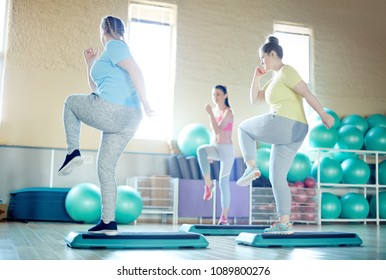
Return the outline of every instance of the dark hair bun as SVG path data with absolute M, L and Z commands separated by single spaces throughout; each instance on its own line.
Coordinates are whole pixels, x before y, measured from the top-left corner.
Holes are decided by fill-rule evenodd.
M 273 44 L 277 44 L 278 46 L 279 42 L 279 41 L 277 37 L 271 36 L 268 38 L 268 42 Z

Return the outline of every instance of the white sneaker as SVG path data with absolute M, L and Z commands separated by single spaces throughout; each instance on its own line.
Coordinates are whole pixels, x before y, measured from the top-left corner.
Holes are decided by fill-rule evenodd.
M 249 186 L 252 181 L 260 177 L 261 175 L 261 174 L 260 170 L 256 167 L 248 167 L 245 171 L 243 175 L 238 179 L 237 184 L 240 186 Z

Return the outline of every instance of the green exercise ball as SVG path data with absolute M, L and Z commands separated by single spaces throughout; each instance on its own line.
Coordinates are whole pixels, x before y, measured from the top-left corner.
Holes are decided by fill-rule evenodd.
M 101 195 L 99 187 L 91 183 L 81 183 L 71 188 L 66 197 L 65 202 L 65 207 L 67 212 L 71 218 L 75 221 L 87 223 L 94 223 L 100 220 L 101 212 Z
M 369 129 L 370 128 L 378 126 L 386 127 L 386 116 L 382 114 L 374 114 L 367 117 L 367 121 L 369 125 Z
M 338 139 L 338 133 L 336 129 L 334 128 L 327 129 L 321 122 L 312 127 L 309 133 L 309 143 L 311 147 L 316 148 L 333 148 L 336 143 L 337 143 Z
M 267 178 L 269 178 L 269 171 L 270 159 L 270 155 L 271 149 L 269 148 L 258 148 L 256 152 L 256 161 L 258 165 L 259 171 L 260 169 L 261 174 Z
M 338 196 L 329 192 L 324 192 L 322 193 L 321 202 L 321 218 L 324 219 L 335 219 L 339 218 L 340 215 L 342 210 L 342 205 L 340 200 Z
M 351 219 L 363 219 L 367 218 L 370 209 L 369 204 L 369 203 L 366 198 L 362 195 L 358 193 L 350 192 L 352 193 L 347 193 L 341 196 L 342 210 L 340 218 Z
M 310 175 L 311 171 L 311 163 L 309 158 L 306 154 L 299 152 L 295 155 L 295 157 L 289 171 L 287 176 L 287 180 L 290 182 L 303 181 Z
M 384 185 L 386 185 L 386 160 L 383 160 L 378 166 L 378 176 L 379 184 Z
M 352 158 L 358 158 L 358 155 L 356 153 L 352 152 L 334 151 L 333 150 L 332 157 L 340 162 L 342 162 L 347 159 Z M 338 144 L 336 144 L 333 148 L 338 150 L 342 148 L 338 146 Z
M 336 144 L 339 149 L 360 150 L 362 149 L 364 142 L 364 135 L 362 131 L 358 128 L 355 126 L 351 124 L 343 124 L 338 130 L 338 140 Z
M 382 192 L 379 192 L 379 207 L 378 205 L 379 213 L 379 218 L 384 219 L 386 219 L 386 191 Z M 375 218 L 376 216 L 376 197 L 375 195 L 371 198 L 370 203 L 370 210 L 371 216 Z
M 323 183 L 340 183 L 342 179 L 343 175 L 343 171 L 340 162 L 335 159 L 328 157 L 323 157 L 319 161 L 315 161 L 312 166 L 311 169 L 312 176 L 317 180 L 318 178 L 318 164 L 319 162 L 320 174 L 320 182 Z
M 198 147 L 202 145 L 210 143 L 210 133 L 208 129 L 204 125 L 197 123 L 193 123 L 184 127 L 179 133 L 177 141 L 178 146 L 182 153 L 189 156 L 196 156 L 196 152 Z
M 142 212 L 143 206 L 143 201 L 141 196 L 139 192 L 134 188 L 130 186 L 122 185 L 123 186 L 118 186 L 117 191 L 117 199 L 116 212 L 115 214 L 116 218 L 116 222 L 122 224 L 126 224 L 134 222 L 138 218 Z
M 342 183 L 351 184 L 367 184 L 370 178 L 370 168 L 367 163 L 362 160 L 363 159 L 355 158 L 345 159 L 341 164 L 341 165 L 343 172 Z
M 377 126 L 368 130 L 366 134 L 365 135 L 365 150 L 381 151 L 385 152 L 386 150 L 386 127 L 381 126 Z
M 272 146 L 272 144 L 260 141 L 258 141 L 257 146 L 258 149 L 263 148 L 269 148 L 269 150 Z
M 352 115 L 348 115 L 342 119 L 341 124 L 341 126 L 351 124 L 349 125 L 353 125 L 359 129 L 362 133 L 363 134 L 365 134 L 369 127 L 368 122 L 365 117 L 361 116 L 357 114 L 350 114 Z

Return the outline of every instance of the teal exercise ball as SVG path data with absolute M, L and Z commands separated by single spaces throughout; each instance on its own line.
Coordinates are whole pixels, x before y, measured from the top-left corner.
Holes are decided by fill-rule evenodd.
M 318 178 L 318 166 L 319 164 L 320 172 L 320 182 L 323 183 L 340 183 L 342 179 L 343 175 L 343 171 L 340 162 L 335 159 L 328 157 L 324 157 L 319 160 L 320 161 L 315 161 L 312 166 L 311 169 L 312 176 L 317 180 Z
M 135 188 L 130 186 L 122 185 L 123 186 L 118 186 L 117 191 L 117 200 L 115 218 L 116 216 L 116 222 L 122 224 L 126 224 L 134 222 L 138 218 L 142 212 L 143 206 L 143 200 L 139 192 Z
M 204 125 L 197 123 L 193 123 L 184 127 L 179 133 L 177 141 L 178 146 L 182 153 L 189 156 L 196 156 L 196 152 L 198 147 L 202 145 L 210 143 L 210 133 L 208 129 Z
M 362 131 L 358 128 L 355 126 L 351 124 L 343 124 L 338 130 L 338 140 L 336 144 L 339 150 L 340 149 L 357 150 L 361 150 L 363 146 L 364 142 L 364 135 Z
M 341 122 L 341 121 L 337 113 L 333 110 L 329 108 L 324 108 L 325 111 L 332 116 L 333 116 L 334 120 L 334 124 L 332 128 L 338 129 L 337 128 L 340 126 Z M 321 117 L 318 115 L 316 115 L 315 121 L 317 122 L 321 122 Z
M 366 198 L 362 195 L 358 193 L 350 192 L 352 193 L 347 193 L 341 196 L 340 201 L 341 199 L 342 207 L 341 218 L 350 219 L 364 219 L 368 216 L 370 208 L 369 203 Z
M 263 148 L 269 148 L 269 150 L 272 146 L 272 144 L 260 141 L 258 141 L 257 146 L 258 149 Z
M 341 124 L 341 126 L 346 125 L 353 125 L 357 128 L 363 133 L 361 134 L 365 134 L 369 127 L 368 122 L 365 117 L 362 116 L 357 114 L 350 114 L 352 115 L 348 115 L 342 119 Z
M 309 158 L 306 154 L 299 152 L 295 155 L 295 157 L 289 171 L 287 175 L 287 180 L 290 182 L 303 181 L 310 175 L 311 171 L 311 162 Z
M 321 198 L 321 218 L 324 219 L 335 219 L 339 218 L 340 215 L 342 210 L 342 205 L 340 200 L 338 196 L 332 193 L 328 192 L 323 192 Z
M 378 176 L 379 184 L 384 185 L 386 185 L 386 160 L 383 160 L 378 166 Z
M 100 219 L 101 213 L 101 195 L 99 187 L 91 183 L 81 183 L 71 188 L 66 197 L 65 202 L 65 207 L 68 214 L 74 221 L 82 222 L 87 223 L 92 223 L 96 222 Z
M 271 150 L 272 149 L 264 147 L 266 148 L 258 148 L 256 152 L 256 161 L 261 174 L 267 178 L 269 178 L 269 172 L 270 158 L 270 154 Z
M 337 149 L 332 153 L 332 157 L 340 162 L 342 162 L 347 159 L 352 158 L 358 158 L 358 156 L 355 152 L 351 152 L 335 151 L 340 149 L 341 149 L 338 145 L 337 143 L 334 147 L 334 149 Z
M 386 127 L 381 126 L 377 126 L 368 130 L 366 134 L 365 135 L 365 149 L 368 150 L 377 151 L 381 151 L 385 152 L 386 150 Z
M 379 213 L 379 218 L 384 219 L 386 219 L 386 191 L 382 192 L 379 192 L 379 203 L 378 207 Z M 370 203 L 370 210 L 371 216 L 375 218 L 376 216 L 376 197 L 375 195 L 371 198 Z
M 342 183 L 351 184 L 367 184 L 370 178 L 370 168 L 368 164 L 361 159 L 359 158 L 352 158 L 344 160 L 341 164 L 341 165 L 343 172 Z
M 374 114 L 367 117 L 367 121 L 369 125 L 369 129 L 370 128 L 378 126 L 386 127 L 386 116 L 382 114 Z
M 309 143 L 311 147 L 316 148 L 333 148 L 336 143 L 337 143 L 338 139 L 338 133 L 336 129 L 334 128 L 327 129 L 321 122 L 312 127 L 309 133 Z

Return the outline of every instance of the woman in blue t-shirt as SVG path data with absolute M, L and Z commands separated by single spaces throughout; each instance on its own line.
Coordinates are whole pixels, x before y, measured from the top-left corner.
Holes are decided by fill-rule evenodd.
M 89 48 L 84 51 L 84 57 L 87 67 L 89 85 L 93 92 L 89 95 L 81 94 L 70 95 L 65 102 L 63 117 L 68 153 L 62 166 L 58 171 L 58 175 L 69 175 L 74 168 L 82 164 L 83 160 L 80 153 L 80 136 L 81 122 L 102 132 L 97 162 L 97 172 L 101 189 L 102 203 L 102 210 L 100 223 L 88 230 L 92 232 L 100 232 L 109 235 L 114 235 L 118 233 L 117 224 L 115 220 L 115 216 L 117 193 L 117 187 L 115 179 L 115 167 L 128 142 L 133 138 L 142 118 L 142 107 L 147 115 L 151 116 L 153 112 L 147 100 L 143 76 L 141 71 L 131 54 L 128 46 L 124 41 L 125 28 L 123 23 L 119 18 L 108 16 L 102 19 L 100 30 L 101 41 L 104 46 L 104 50 L 98 58 L 98 49 Z

